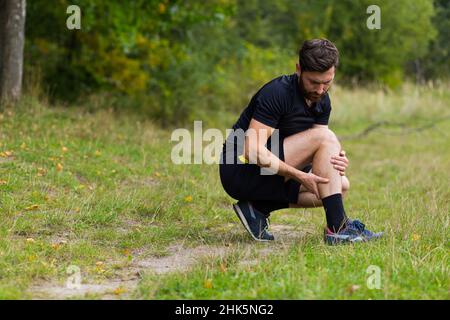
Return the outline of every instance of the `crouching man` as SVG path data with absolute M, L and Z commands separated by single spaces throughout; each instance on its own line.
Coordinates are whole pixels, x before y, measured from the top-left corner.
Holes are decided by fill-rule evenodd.
M 262 241 L 274 240 L 274 236 L 269 232 L 268 218 L 271 212 L 284 208 L 303 208 L 324 206 L 327 223 L 324 239 L 327 244 L 349 243 L 367 241 L 381 237 L 383 233 L 374 233 L 366 229 L 362 222 L 348 218 L 344 208 L 343 197 L 349 188 L 349 182 L 345 175 L 348 160 L 336 136 L 328 127 L 331 110 L 330 98 L 327 92 L 333 81 L 339 59 L 339 52 L 333 43 L 325 39 L 315 39 L 304 42 L 299 52 L 299 61 L 296 66 L 296 73 L 275 78 L 263 86 L 254 96 L 233 127 L 233 133 L 229 135 L 224 144 L 219 168 L 221 181 L 226 192 L 239 202 L 233 205 L 234 210 L 246 229 L 255 240 Z

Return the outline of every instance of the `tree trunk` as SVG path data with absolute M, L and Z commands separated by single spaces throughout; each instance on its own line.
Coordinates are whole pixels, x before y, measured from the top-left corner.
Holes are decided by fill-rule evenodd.
M 23 64 L 24 35 L 25 23 L 26 0 L 0 0 L 0 100 L 7 103 L 16 101 L 20 98 L 22 86 Z

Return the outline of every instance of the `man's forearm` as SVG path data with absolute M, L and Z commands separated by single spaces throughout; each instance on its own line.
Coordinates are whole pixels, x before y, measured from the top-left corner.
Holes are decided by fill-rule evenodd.
M 276 174 L 283 176 L 287 178 L 298 179 L 303 173 L 303 172 L 287 164 L 279 158 L 264 146 L 260 146 L 257 150 L 252 150 L 246 151 L 245 158 L 249 160 L 250 163 L 254 163 L 263 168 L 268 168 Z

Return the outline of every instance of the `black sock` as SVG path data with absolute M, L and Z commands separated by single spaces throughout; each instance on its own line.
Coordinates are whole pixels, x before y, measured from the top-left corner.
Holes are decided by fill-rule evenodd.
M 343 228 L 343 226 L 347 219 L 344 208 L 342 199 L 342 195 L 340 193 L 334 194 L 329 196 L 322 199 L 323 206 L 325 210 L 327 223 L 328 228 L 333 232 L 337 232 L 339 230 Z

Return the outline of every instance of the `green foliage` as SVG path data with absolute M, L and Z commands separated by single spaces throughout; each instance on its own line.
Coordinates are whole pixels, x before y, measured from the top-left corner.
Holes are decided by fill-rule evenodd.
M 429 79 L 432 78 L 442 78 L 447 77 L 450 73 L 450 61 L 449 57 L 450 47 L 450 2 L 446 0 L 435 0 L 436 13 L 433 19 L 433 24 L 438 32 L 437 36 L 430 44 L 427 54 L 423 58 L 418 60 L 419 65 L 416 67 L 416 71 L 422 76 Z M 423 70 L 420 69 L 422 66 Z
M 335 42 L 341 53 L 341 64 L 338 74 L 343 83 L 376 82 L 393 87 L 401 83 L 405 76 L 418 74 L 411 65 L 420 61 L 429 76 L 445 76 L 448 69 L 447 44 L 443 39 L 448 38 L 448 5 L 443 1 L 436 1 L 436 19 L 432 21 L 435 11 L 432 0 L 420 0 L 378 1 L 381 11 L 381 30 L 370 30 L 366 27 L 368 0 L 355 1 L 349 0 L 305 0 L 300 2 L 292 0 L 261 1 L 221 0 L 204 1 L 198 0 L 138 0 L 130 2 L 99 0 L 30 1 L 27 14 L 26 45 L 26 72 L 31 73 L 41 70 L 44 86 L 49 89 L 52 97 L 69 102 L 92 94 L 105 96 L 107 107 L 129 108 L 161 120 L 164 124 L 188 121 L 200 117 L 207 119 L 218 110 L 229 109 L 240 110 L 260 85 L 281 74 L 293 72 L 299 46 L 304 40 L 317 37 L 325 37 Z M 81 30 L 67 30 L 66 25 L 66 7 L 71 4 L 79 5 L 82 13 Z M 435 65 L 447 65 L 445 69 Z
M 284 46 L 293 51 L 306 39 L 327 37 L 336 44 L 341 54 L 341 63 L 339 74 L 345 80 L 352 80 L 358 82 L 364 82 L 375 81 L 392 86 L 398 85 L 402 80 L 404 67 L 407 62 L 424 56 L 427 52 L 428 44 L 435 34 L 431 21 L 433 14 L 433 3 L 429 0 L 419 0 L 412 3 L 408 0 L 392 1 L 378 1 L 377 5 L 381 8 L 381 30 L 369 30 L 366 25 L 368 15 L 365 10 L 374 2 L 369 0 L 356 1 L 352 0 L 307 0 L 299 2 L 285 1 L 265 2 L 260 6 L 258 1 L 250 1 L 242 2 L 240 7 L 241 11 L 239 16 L 251 18 L 243 21 L 240 26 L 246 40 L 263 47 Z

